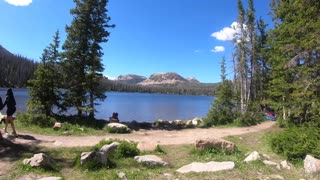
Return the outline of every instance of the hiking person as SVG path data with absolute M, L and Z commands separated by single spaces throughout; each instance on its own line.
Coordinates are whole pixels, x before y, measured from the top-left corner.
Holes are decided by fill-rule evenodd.
M 5 123 L 5 133 L 9 133 L 7 131 L 7 127 L 10 122 L 11 125 L 11 129 L 12 127 L 13 133 L 11 133 L 15 136 L 17 136 L 17 135 L 14 123 L 14 119 L 12 115 L 15 113 L 16 109 L 16 102 L 14 97 L 13 92 L 11 88 L 10 87 L 7 91 L 6 95 L 6 99 L 1 109 L 6 106 L 7 106 L 7 115 Z

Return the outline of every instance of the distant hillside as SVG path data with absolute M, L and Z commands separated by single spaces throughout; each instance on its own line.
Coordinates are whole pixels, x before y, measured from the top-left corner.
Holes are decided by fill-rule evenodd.
M 170 84 L 187 83 L 189 83 L 189 81 L 178 74 L 177 73 L 169 72 L 167 73 L 159 73 L 153 74 L 147 79 L 140 83 L 138 84 L 143 85 L 153 85 Z
M 2 46 L 1 44 L 0 47 L 0 87 L 26 87 L 27 85 L 27 81 L 31 78 L 32 78 L 36 69 L 38 64 L 34 62 L 34 61 L 22 56 L 13 54 Z

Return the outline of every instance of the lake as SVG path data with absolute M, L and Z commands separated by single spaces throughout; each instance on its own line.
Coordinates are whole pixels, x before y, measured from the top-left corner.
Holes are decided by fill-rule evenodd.
M 97 111 L 95 115 L 96 119 L 103 119 L 108 120 L 114 111 L 115 112 L 119 113 L 119 121 L 130 121 L 135 120 L 139 122 L 153 122 L 158 119 L 169 120 L 174 120 L 178 119 L 183 120 L 192 119 L 196 117 L 205 117 L 211 106 L 211 102 L 213 101 L 213 97 L 209 96 L 178 95 L 158 94 L 136 93 L 120 92 L 106 92 L 107 99 L 95 107 Z M 17 110 L 26 111 L 27 100 L 30 98 L 26 89 L 13 89 L 17 104 Z M 6 89 L 0 88 L 0 96 L 4 102 L 5 99 Z M 6 113 L 6 108 L 3 108 L 2 113 Z M 75 111 L 70 111 L 67 113 L 75 113 Z

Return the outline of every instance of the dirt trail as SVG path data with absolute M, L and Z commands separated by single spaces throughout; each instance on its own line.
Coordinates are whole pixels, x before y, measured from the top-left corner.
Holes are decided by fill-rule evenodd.
M 96 144 L 100 141 L 104 139 L 108 139 L 112 138 L 123 139 L 134 141 L 139 143 L 143 145 L 154 144 L 167 145 L 186 144 L 190 144 L 194 143 L 196 139 L 203 138 L 213 138 L 211 137 L 220 138 L 232 135 L 238 135 L 246 133 L 255 132 L 263 130 L 269 128 L 275 124 L 275 122 L 269 121 L 260 124 L 255 126 L 247 127 L 218 128 L 200 129 L 201 128 L 193 129 L 189 129 L 169 131 L 165 130 L 144 130 L 136 131 L 132 133 L 128 134 L 108 134 L 104 136 L 53 136 L 33 134 L 23 135 L 19 138 L 15 139 L 14 142 L 20 144 L 33 145 L 37 145 L 49 147 L 67 147 L 88 146 L 92 146 Z
M 100 140 L 113 138 L 129 140 L 139 143 L 138 147 L 143 150 L 150 150 L 158 144 L 163 145 L 192 144 L 199 138 L 220 138 L 232 135 L 239 135 L 252 132 L 256 132 L 267 129 L 274 125 L 276 122 L 268 121 L 258 125 L 249 127 L 219 128 L 199 129 L 201 128 L 193 129 L 187 129 L 174 131 L 160 130 L 142 130 L 127 134 L 108 134 L 104 136 L 53 136 L 34 134 L 20 134 L 18 138 L 8 139 L 4 141 L 0 142 L 0 179 L 5 178 L 6 174 L 13 167 L 13 162 L 19 159 L 21 153 L 27 151 L 30 146 L 34 147 L 38 146 L 53 147 L 67 147 L 90 146 L 97 144 Z

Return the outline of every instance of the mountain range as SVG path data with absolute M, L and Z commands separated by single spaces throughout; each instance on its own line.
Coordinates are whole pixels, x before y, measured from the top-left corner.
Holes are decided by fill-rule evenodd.
M 133 74 L 121 75 L 117 77 L 114 81 L 119 83 L 128 84 L 135 84 L 145 86 L 164 85 L 175 85 L 180 84 L 193 85 L 197 85 L 201 84 L 197 79 L 193 78 L 185 78 L 178 74 L 173 72 L 168 72 L 166 73 L 157 73 L 153 74 L 148 78 L 147 78 L 143 76 Z

